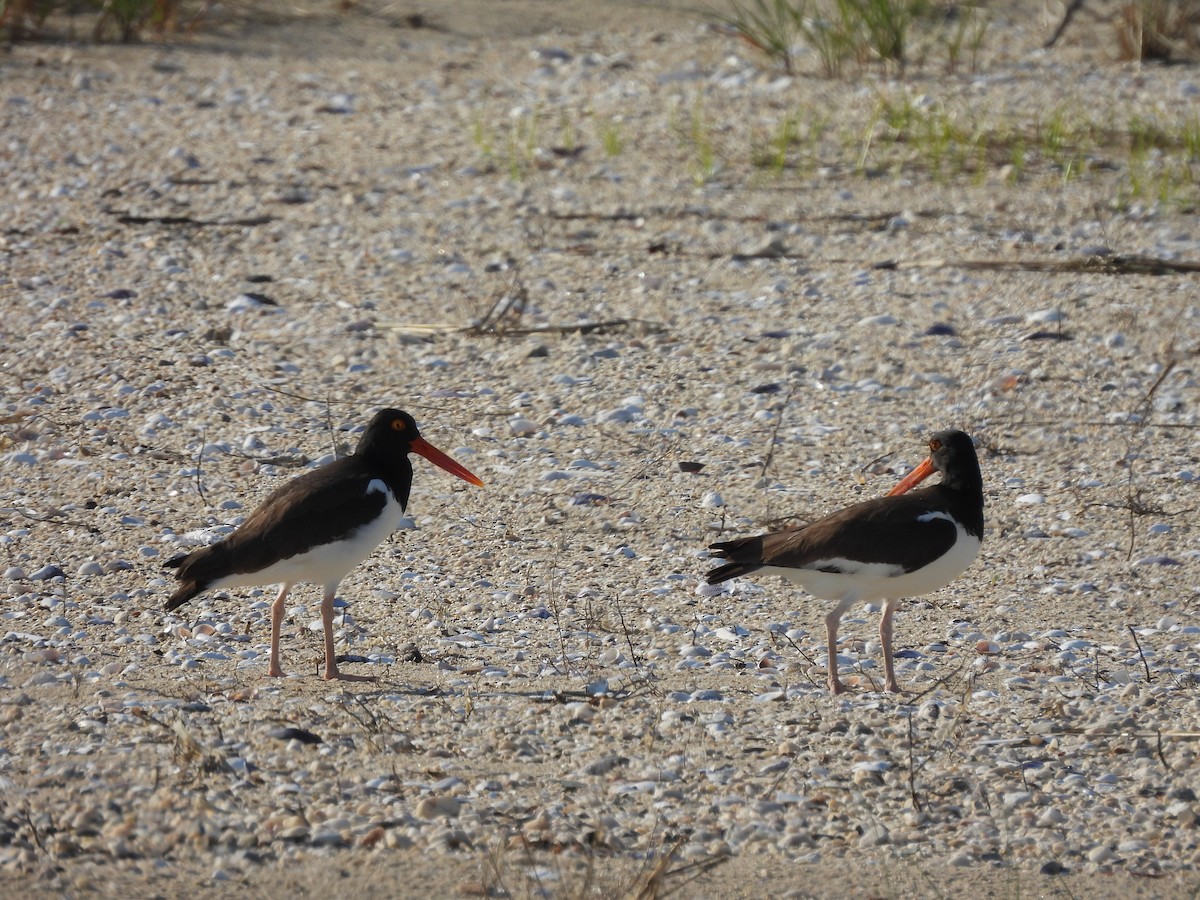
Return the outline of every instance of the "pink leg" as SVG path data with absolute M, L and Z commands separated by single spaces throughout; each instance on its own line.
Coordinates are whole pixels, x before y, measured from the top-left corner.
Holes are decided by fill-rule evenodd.
M 269 677 L 280 677 L 284 676 L 280 661 L 280 637 L 281 625 L 284 612 L 284 604 L 292 584 L 286 583 L 281 586 L 280 591 L 271 608 L 271 635 L 269 668 L 267 673 Z
M 832 694 L 839 694 L 847 690 L 838 677 L 837 650 L 837 633 L 841 618 L 854 602 L 855 598 L 851 597 L 840 600 L 836 607 L 828 613 L 825 619 L 827 634 L 828 668 L 828 685 Z
M 892 618 L 901 601 L 897 599 L 889 599 L 885 601 L 879 628 L 880 640 L 884 659 L 885 681 L 885 690 L 891 692 L 904 693 L 897 682 L 894 671 L 892 636 Z
M 324 635 L 326 662 L 324 680 L 363 681 L 371 681 L 378 680 L 373 676 L 366 676 L 354 675 L 340 672 L 337 667 L 333 631 L 333 604 L 336 592 L 336 586 L 326 590 L 322 600 L 321 611 Z

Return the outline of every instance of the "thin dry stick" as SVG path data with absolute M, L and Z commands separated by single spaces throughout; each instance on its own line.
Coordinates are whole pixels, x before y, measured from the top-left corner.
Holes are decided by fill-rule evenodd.
M 332 454 L 336 460 L 338 456 L 338 450 L 336 438 L 332 421 L 331 409 L 332 405 L 331 397 L 328 393 L 325 399 L 326 425 L 331 445 Z
M 12 513 L 34 522 L 51 523 L 58 525 L 66 525 L 85 529 L 94 534 L 100 532 L 96 527 L 83 522 L 71 520 L 59 515 L 52 515 L 40 516 L 12 507 L 2 509 L 4 513 Z M 121 523 L 127 525 L 131 523 Z
M 1178 358 L 1174 353 L 1174 349 L 1173 345 L 1168 345 L 1167 350 L 1168 360 L 1159 376 L 1135 409 L 1135 413 L 1143 409 L 1147 409 L 1152 401 L 1152 399 L 1160 386 L 1171 373 L 1178 363 Z
M 1141 415 L 1143 420 L 1142 424 L 1132 423 L 1136 433 L 1140 433 L 1144 428 L 1149 415 L 1152 411 L 1152 401 L 1156 392 L 1176 366 L 1178 359 L 1171 344 L 1167 348 L 1168 361 L 1159 376 L 1130 415 Z M 1133 440 L 1131 436 L 1128 457 L 1128 472 L 1126 506 L 1129 512 L 1129 527 L 1130 537 L 1127 560 L 1132 559 L 1136 541 L 1136 515 L 1140 505 L 1134 485 L 1134 471 Z
M 202 485 L 202 464 L 204 449 L 206 445 L 206 431 L 203 432 L 199 450 L 198 449 L 195 477 L 195 482 L 197 493 L 206 507 L 208 504 L 207 498 Z
M 613 604 L 616 610 L 619 622 L 636 669 L 640 674 L 642 670 L 642 663 L 633 642 L 631 633 L 626 623 L 622 607 L 618 598 L 613 597 Z
M 269 392 L 289 397 L 306 402 L 329 404 L 329 399 L 328 395 L 324 400 L 263 383 L 259 383 L 258 388 Z
M 908 733 L 908 780 L 910 795 L 913 805 L 914 811 L 921 812 L 921 803 L 916 789 L 915 780 L 916 772 L 914 758 L 914 736 L 913 713 L 910 707 L 907 717 Z
M 1172 771 L 1173 768 L 1166 759 L 1164 751 L 1161 730 L 1156 730 L 1156 746 L 1158 756 L 1161 762 L 1167 770 Z
M 760 473 L 760 478 L 765 477 L 773 459 L 778 433 L 783 423 L 786 410 L 795 389 L 794 381 L 789 387 L 788 391 L 779 406 L 779 415 L 772 429 L 767 454 Z
M 1151 683 L 1153 679 L 1149 668 L 1148 663 L 1133 625 L 1127 625 L 1127 628 L 1132 636 L 1144 668 L 1147 682 Z
M 33 820 L 29 806 L 27 804 L 22 807 L 21 813 L 24 819 L 38 848 L 45 854 L 46 849 L 43 843 L 38 829 Z
M 1062 35 L 1077 12 L 1083 7 L 1086 0 L 1072 0 L 1067 6 L 1063 17 L 1056 29 L 1049 39 L 1043 45 L 1044 49 L 1049 49 L 1057 42 Z

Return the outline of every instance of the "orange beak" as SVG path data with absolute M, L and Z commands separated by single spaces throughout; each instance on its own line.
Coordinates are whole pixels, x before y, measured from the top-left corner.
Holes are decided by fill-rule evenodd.
M 893 489 L 888 492 L 887 496 L 893 496 L 905 493 L 930 476 L 936 471 L 931 458 L 927 458 L 900 481 Z
M 414 438 L 410 444 L 411 450 L 450 473 L 476 486 L 484 487 L 484 482 L 462 465 L 447 455 L 422 438 Z

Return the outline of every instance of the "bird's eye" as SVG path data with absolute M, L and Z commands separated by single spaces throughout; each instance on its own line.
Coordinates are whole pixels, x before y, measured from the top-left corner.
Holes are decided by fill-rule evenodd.
M 935 452 L 943 446 L 940 440 L 935 439 L 930 441 L 930 449 Z
M 406 422 L 402 419 L 397 418 L 392 420 L 391 426 L 394 431 L 401 432 L 407 429 Z

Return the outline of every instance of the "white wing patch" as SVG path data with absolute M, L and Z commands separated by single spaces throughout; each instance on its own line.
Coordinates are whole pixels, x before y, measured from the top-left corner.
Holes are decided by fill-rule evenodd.
M 939 511 L 930 511 L 917 517 L 917 521 L 922 522 L 927 522 L 937 520 L 949 521 L 953 526 L 959 524 L 949 514 Z
M 389 494 L 389 490 L 386 484 L 380 479 L 373 479 L 368 483 L 365 494 L 369 495 L 373 493 L 383 493 L 385 496 Z
M 897 565 L 881 563 L 866 563 L 836 558 L 818 561 L 805 568 L 762 566 L 761 572 L 779 575 L 821 599 L 843 601 L 850 599 L 868 601 L 919 596 L 940 589 L 962 574 L 978 554 L 981 544 L 980 538 L 967 534 L 960 524 L 955 523 L 957 533 L 955 542 L 945 554 L 919 569 L 906 573 Z M 935 519 L 954 520 L 944 513 L 928 513 L 921 517 L 924 521 Z M 821 572 L 821 566 L 829 568 Z
M 895 577 L 903 574 L 903 567 L 899 565 L 875 562 L 866 562 L 842 558 L 831 558 L 814 561 L 803 568 L 832 574 L 853 575 L 871 578 L 884 578 Z

